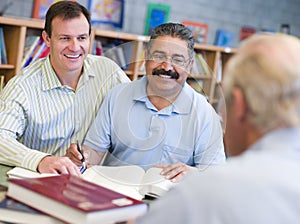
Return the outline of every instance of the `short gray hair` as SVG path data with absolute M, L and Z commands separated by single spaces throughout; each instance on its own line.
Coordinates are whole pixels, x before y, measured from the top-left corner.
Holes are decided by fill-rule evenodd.
M 226 67 L 223 83 L 226 103 L 230 103 L 232 96 L 232 89 L 235 87 L 240 88 L 244 94 L 247 105 L 249 111 L 248 115 L 253 125 L 263 133 L 281 127 L 291 127 L 300 125 L 300 43 L 299 39 L 288 35 L 278 34 L 273 35 L 267 34 L 257 34 L 244 41 L 237 53 L 229 62 Z

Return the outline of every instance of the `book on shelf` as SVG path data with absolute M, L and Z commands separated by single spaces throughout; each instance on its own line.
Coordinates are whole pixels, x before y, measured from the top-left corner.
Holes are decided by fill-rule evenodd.
M 207 63 L 205 58 L 202 53 L 195 53 L 194 56 L 194 61 L 192 69 L 192 73 L 191 71 L 193 77 L 197 77 L 197 75 L 206 75 L 211 77 L 212 75 L 211 69 L 210 68 Z
M 193 78 L 188 78 L 187 81 L 188 84 L 197 92 L 205 96 L 207 96 L 205 92 L 203 87 L 204 85 L 204 81 L 202 80 L 197 79 Z
M 98 185 L 76 176 L 68 175 L 57 175 L 53 176 L 36 178 L 9 178 L 8 181 L 9 182 L 7 196 L 23 203 L 46 214 L 68 223 L 80 224 L 103 223 L 111 223 L 120 222 L 136 218 L 144 214 L 147 210 L 147 206 L 145 202 L 126 196 L 104 187 Z
M 149 169 L 145 172 L 143 168 L 135 165 L 125 166 L 105 166 L 95 165 L 88 168 L 81 176 L 86 180 L 92 182 L 96 184 L 115 191 L 122 194 L 129 196 L 138 200 L 142 199 L 146 196 L 154 197 L 155 198 L 159 197 L 168 191 L 172 187 L 177 184 L 165 179 L 160 173 L 163 169 L 154 167 Z M 22 168 L 16 167 L 7 172 L 8 178 L 34 178 L 52 176 L 57 174 L 43 174 Z
M 2 27 L 0 27 L 0 64 L 6 64 L 8 63 L 7 58 L 6 46 L 5 44 L 4 31 Z
M 11 223 L 33 224 L 62 224 L 63 222 L 59 220 L 45 214 L 22 203 L 10 198 L 6 197 L 0 202 L 0 221 Z
M 30 62 L 33 56 L 33 54 L 35 50 L 39 44 L 39 42 L 41 38 L 40 36 L 32 35 L 26 37 L 24 49 L 23 54 L 23 58 L 21 63 L 21 67 L 23 68 L 27 66 Z
M 5 76 L 4 75 L 0 75 L 0 94 L 3 89 L 5 84 Z
M 39 58 L 43 58 L 48 56 L 50 52 L 50 47 L 46 46 L 45 46 L 43 50 L 39 56 L 37 57 Z
M 102 44 L 100 40 L 95 40 L 95 55 L 103 56 L 101 55 L 103 55 L 103 51 Z
M 43 42 L 45 41 L 41 38 L 40 37 L 39 44 L 35 50 L 35 51 L 32 56 L 32 58 L 30 62 L 31 63 L 38 59 L 39 58 L 40 58 L 41 53 L 42 53 L 47 46 L 46 47 L 46 42 Z

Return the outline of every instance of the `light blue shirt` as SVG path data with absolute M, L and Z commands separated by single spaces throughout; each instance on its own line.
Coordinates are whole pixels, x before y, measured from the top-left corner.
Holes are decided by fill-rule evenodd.
M 105 99 L 93 124 L 88 133 L 84 144 L 96 150 L 103 152 L 110 151 L 103 165 L 139 165 L 147 169 L 157 164 L 163 164 L 167 165 L 177 162 L 181 162 L 191 166 L 196 166 L 222 163 L 225 159 L 222 130 L 219 118 L 212 107 L 207 101 L 205 97 L 197 93 L 187 84 L 184 85 L 182 90 L 173 104 L 161 110 L 157 110 L 149 100 L 146 94 L 147 77 L 146 76 L 141 79 L 124 85 L 119 85 L 110 92 Z
M 175 188 L 171 190 L 158 201 L 151 204 L 149 213 L 136 223 L 140 224 L 165 223 L 179 224 L 183 223 L 196 224 L 200 223 L 211 224 L 234 224 L 238 223 L 249 224 L 281 224 L 285 223 L 294 224 L 298 224 L 300 219 L 300 151 L 300 128 L 291 128 L 274 131 L 266 135 L 240 156 L 229 159 L 223 166 L 211 168 L 202 172 L 198 172 L 188 177 L 179 185 Z

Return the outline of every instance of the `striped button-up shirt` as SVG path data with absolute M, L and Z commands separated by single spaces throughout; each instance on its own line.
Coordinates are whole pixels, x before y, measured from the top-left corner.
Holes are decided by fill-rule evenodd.
M 90 55 L 88 55 L 84 62 L 82 75 L 80 77 L 76 90 L 61 84 L 50 63 L 49 57 L 41 59 L 27 67 L 18 75 L 11 79 L 1 94 L 0 99 L 0 163 L 10 165 L 24 167 L 35 171 L 41 159 L 46 155 L 64 156 L 66 152 L 66 149 L 77 140 L 83 141 L 87 131 L 95 117 L 104 97 L 111 88 L 120 83 L 130 81 L 125 73 L 113 62 L 108 58 Z

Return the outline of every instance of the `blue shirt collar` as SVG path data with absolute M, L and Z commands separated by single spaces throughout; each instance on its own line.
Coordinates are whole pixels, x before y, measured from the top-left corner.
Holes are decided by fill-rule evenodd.
M 194 95 L 194 90 L 186 83 L 184 83 L 183 87 L 180 93 L 177 98 L 173 103 L 173 104 L 168 107 L 163 109 L 161 112 L 167 113 L 188 114 L 189 114 L 192 108 L 193 101 Z M 135 91 L 136 90 L 133 94 L 133 98 L 135 101 L 144 102 L 147 107 L 148 108 L 152 110 L 157 110 L 152 104 L 149 100 L 146 93 L 147 79 L 148 81 L 146 74 L 145 76 L 141 78 L 142 79 L 136 81 L 136 86 Z

